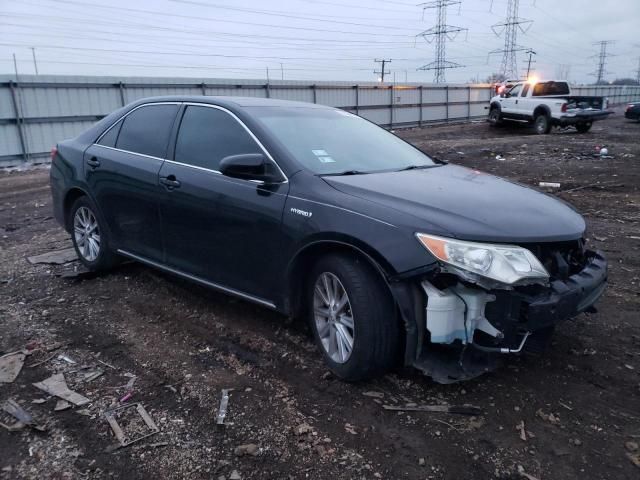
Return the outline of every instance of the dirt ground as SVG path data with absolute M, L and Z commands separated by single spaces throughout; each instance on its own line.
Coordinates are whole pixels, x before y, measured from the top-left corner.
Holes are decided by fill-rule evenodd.
M 235 479 L 504 479 L 640 479 L 640 411 L 640 289 L 639 285 L 640 241 L 640 124 L 624 120 L 619 112 L 584 136 L 570 130 L 540 137 L 521 127 L 491 129 L 483 122 L 405 130 L 397 133 L 435 156 L 536 187 L 541 180 L 562 184 L 551 192 L 576 206 L 587 218 L 589 245 L 604 250 L 610 262 L 610 285 L 595 314 L 585 314 L 559 327 L 549 351 L 542 357 L 513 359 L 506 368 L 465 383 L 442 386 L 408 368 L 368 383 L 346 384 L 327 374 L 305 326 L 251 304 L 209 291 L 132 262 L 108 274 L 91 278 L 66 278 L 79 266 L 75 261 L 64 265 L 30 264 L 25 257 L 71 246 L 69 236 L 53 221 L 47 169 L 0 173 L 0 354 L 28 348 L 25 366 L 14 382 L 0 385 L 0 403 L 14 398 L 46 431 L 29 428 L 11 432 L 0 427 L 0 478 Z M 141 401 L 161 431 L 120 450 L 103 413 L 130 393 L 128 404 Z M 63 372 L 70 388 L 89 398 L 89 404 L 54 412 L 57 400 L 31 385 L 58 372 Z M 484 413 L 475 417 L 449 414 L 386 411 L 381 405 L 409 403 L 478 405 Z M 215 426 L 222 388 L 231 390 L 225 426 Z M 145 426 L 130 413 L 119 419 L 130 436 L 146 431 Z M 606 146 L 613 158 L 593 158 L 596 146 Z M 104 373 L 91 381 L 85 377 L 100 370 Z M 0 412 L 1 423 L 11 418 Z

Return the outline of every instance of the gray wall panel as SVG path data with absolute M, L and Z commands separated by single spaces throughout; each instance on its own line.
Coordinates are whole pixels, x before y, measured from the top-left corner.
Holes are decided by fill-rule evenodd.
M 0 74 L 0 166 L 26 158 L 19 135 L 22 128 L 30 156 L 46 152 L 59 140 L 72 137 L 88 127 L 97 119 L 120 107 L 124 100 L 125 104 L 144 97 L 168 95 L 204 95 L 266 97 L 307 102 L 311 102 L 348 109 L 374 122 L 388 127 L 392 121 L 394 126 L 417 125 L 420 120 L 420 112 L 424 123 L 485 116 L 492 91 L 489 85 L 460 85 L 408 84 L 395 87 L 369 82 L 360 83 L 357 91 L 353 82 L 333 82 L 271 81 L 268 86 L 261 80 L 215 79 L 199 78 L 101 77 L 34 75 L 22 76 L 16 88 L 15 77 Z M 640 86 L 606 86 L 575 86 L 572 91 L 578 95 L 591 95 L 606 96 L 612 105 L 640 99 Z M 21 125 L 17 125 L 9 83 L 12 81 L 19 100 Z M 423 107 L 419 107 L 421 95 L 421 86 Z M 393 102 L 393 119 L 390 112 Z

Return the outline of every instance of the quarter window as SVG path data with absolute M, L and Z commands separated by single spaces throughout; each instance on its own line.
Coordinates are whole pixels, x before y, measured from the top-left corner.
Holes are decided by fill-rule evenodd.
M 241 154 L 262 153 L 261 149 L 240 123 L 227 113 L 215 108 L 192 106 L 188 106 L 185 111 L 177 138 L 175 152 L 175 161 L 212 170 L 218 170 L 220 161 L 227 156 Z
M 159 105 L 149 105 L 139 108 L 126 116 L 117 139 L 116 147 L 120 149 L 161 158 L 165 156 L 171 130 L 179 105 L 157 104 Z
M 120 120 L 104 134 L 97 144 L 110 147 L 115 147 L 119 132 L 122 126 L 123 121 Z

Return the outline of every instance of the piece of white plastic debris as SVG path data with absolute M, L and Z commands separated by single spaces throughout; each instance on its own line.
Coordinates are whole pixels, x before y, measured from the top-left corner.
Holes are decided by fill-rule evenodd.
M 560 183 L 552 182 L 539 182 L 539 186 L 541 187 L 556 188 L 560 188 L 561 184 Z

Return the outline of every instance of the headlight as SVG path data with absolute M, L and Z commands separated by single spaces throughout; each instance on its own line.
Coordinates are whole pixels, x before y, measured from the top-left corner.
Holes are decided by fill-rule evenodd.
M 437 258 L 443 262 L 467 271 L 510 285 L 514 284 L 524 279 L 548 279 L 549 275 L 545 268 L 529 250 L 518 246 L 499 245 L 470 242 L 420 233 L 416 233 L 416 238 Z

